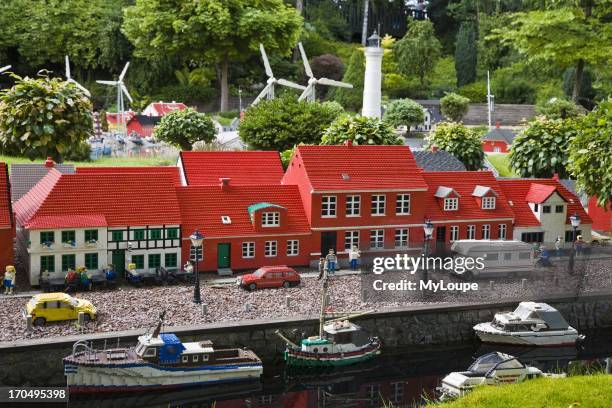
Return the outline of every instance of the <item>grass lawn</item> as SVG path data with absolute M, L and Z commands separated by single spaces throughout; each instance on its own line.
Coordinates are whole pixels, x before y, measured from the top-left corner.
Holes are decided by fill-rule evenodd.
M 508 154 L 498 153 L 492 154 L 487 154 L 486 158 L 496 169 L 499 173 L 501 177 L 517 177 L 517 175 L 511 170 L 509 162 L 509 158 Z
M 174 165 L 176 162 L 176 158 L 162 157 L 103 157 L 97 160 L 86 162 L 76 162 L 66 161 L 65 164 L 73 164 L 76 166 L 155 166 Z M 31 161 L 27 158 L 0 155 L 0 162 L 4 162 L 9 165 L 15 163 L 43 163 L 45 160 L 39 160 Z
M 466 395 L 451 402 L 427 405 L 428 408 L 557 408 L 579 407 L 588 408 L 605 408 L 612 407 L 612 375 L 598 374 L 600 375 L 573 376 L 565 378 L 541 378 L 527 381 L 522 383 L 498 386 L 481 387 Z

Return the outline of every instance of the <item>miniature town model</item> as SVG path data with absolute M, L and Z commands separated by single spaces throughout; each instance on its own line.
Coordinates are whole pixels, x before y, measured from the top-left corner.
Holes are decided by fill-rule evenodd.
M 247 349 L 232 348 L 228 349 L 215 349 L 211 341 L 204 341 L 184 343 L 173 333 L 162 333 L 164 314 L 163 312 L 156 326 L 146 334 L 139 337 L 136 347 L 95 350 L 82 340 L 74 344 L 72 354 L 64 358 L 64 370 L 68 387 L 72 393 L 137 391 L 159 389 L 168 389 L 210 384 L 217 384 L 241 381 L 257 381 L 263 372 L 262 362 L 256 354 Z
M 560 346 L 575 345 L 577 341 L 583 338 L 576 330 L 568 324 L 559 311 L 545 303 L 527 302 L 521 302 L 513 312 L 496 314 L 492 322 L 480 323 L 473 327 L 480 340 L 486 343 L 493 343 L 528 346 Z

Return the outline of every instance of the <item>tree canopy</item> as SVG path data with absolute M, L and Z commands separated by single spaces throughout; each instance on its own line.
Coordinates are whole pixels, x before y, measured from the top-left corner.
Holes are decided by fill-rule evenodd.
M 403 38 L 395 43 L 394 50 L 400 71 L 406 75 L 417 75 L 420 81 L 421 86 L 425 86 L 427 74 L 432 71 L 437 61 L 441 55 L 441 45 L 435 34 L 433 24 L 428 20 L 420 20 L 416 21 L 410 21 L 407 33 Z
M 321 145 L 337 145 L 342 144 L 349 140 L 358 145 L 397 145 L 402 144 L 401 140 L 391 127 L 387 124 L 379 119 L 369 117 L 357 116 L 341 116 L 333 122 L 325 132 L 321 140 Z
M 469 108 L 469 99 L 460 95 L 453 93 L 448 93 L 447 95 L 440 99 L 440 105 L 442 114 L 451 120 L 457 122 L 461 121 L 467 112 Z
M 163 116 L 158 124 L 154 127 L 154 137 L 160 140 L 179 147 L 183 150 L 192 150 L 193 145 L 197 142 L 211 143 L 215 138 L 216 129 L 212 119 L 207 115 L 196 111 L 190 108 L 182 110 L 175 110 Z
M 383 121 L 396 128 L 404 125 L 409 127 L 418 125 L 423 123 L 425 117 L 423 107 L 416 102 L 410 99 L 401 99 L 390 102 L 383 116 Z
M 482 147 L 480 134 L 460 123 L 448 122 L 441 122 L 436 127 L 435 131 L 429 134 L 426 140 L 427 147 L 430 148 L 434 146 L 442 150 L 449 152 L 464 164 L 468 170 L 478 170 L 482 169 L 484 161 L 484 152 Z

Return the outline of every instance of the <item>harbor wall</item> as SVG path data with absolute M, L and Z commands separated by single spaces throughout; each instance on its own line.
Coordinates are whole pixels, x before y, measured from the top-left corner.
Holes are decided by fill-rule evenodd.
M 451 305 L 447 304 L 400 308 L 370 313 L 354 320 L 371 334 L 382 338 L 384 347 L 395 348 L 415 346 L 447 346 L 476 341 L 472 328 L 477 323 L 491 320 L 496 312 L 513 310 L 517 304 L 517 300 L 491 303 Z M 91 334 L 57 338 L 24 340 L 0 343 L 0 385 L 62 385 L 64 381 L 61 358 L 71 353 L 72 345 L 79 340 L 90 340 L 96 348 L 117 346 L 117 338 L 120 345 L 132 345 L 145 330 L 131 330 L 122 332 Z M 167 329 L 173 331 L 185 342 L 208 338 L 218 345 L 252 348 L 266 363 L 274 364 L 281 361 L 285 344 L 275 333 L 278 329 L 297 343 L 303 334 L 312 335 L 318 331 L 318 319 L 305 317 L 218 323 Z M 599 294 L 576 299 L 558 298 L 542 300 L 557 308 L 573 327 L 581 331 L 612 328 L 612 294 Z

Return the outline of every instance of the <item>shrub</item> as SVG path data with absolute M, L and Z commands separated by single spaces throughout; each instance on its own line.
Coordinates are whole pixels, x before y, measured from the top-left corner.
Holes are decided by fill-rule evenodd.
M 354 143 L 360 145 L 397 145 L 402 144 L 401 140 L 389 125 L 378 119 L 369 117 L 357 116 L 342 116 L 334 121 L 325 132 L 321 140 L 321 144 L 326 145 L 338 145 L 350 140 Z
M 535 101 L 535 88 L 524 79 L 502 76 L 493 81 L 494 92 L 496 102 L 500 103 L 523 104 L 533 104 Z
M 352 54 L 342 81 L 353 85 L 353 89 L 345 88 L 335 88 L 330 92 L 330 96 L 347 110 L 358 111 L 362 106 L 363 91 L 365 70 L 365 60 L 363 52 L 360 50 L 355 50 Z
M 383 120 L 391 126 L 395 128 L 404 125 L 408 127 L 415 126 L 424 122 L 425 115 L 422 106 L 416 102 L 410 99 L 399 99 L 391 102 L 384 114 Z
M 311 67 L 314 74 L 317 79 L 323 77 L 335 80 L 341 80 L 344 72 L 344 66 L 341 59 L 336 56 L 332 54 L 327 53 L 327 54 L 320 55 L 313 58 L 310 62 Z
M 207 86 L 195 85 L 183 85 L 178 84 L 174 85 L 168 85 L 161 88 L 151 96 L 151 100 L 174 101 L 180 102 L 191 105 L 208 103 L 216 98 L 216 90 Z
M 564 99 L 558 98 L 552 98 L 544 103 L 536 106 L 538 113 L 545 116 L 550 119 L 559 119 L 574 118 L 579 115 L 579 111 L 577 106 L 572 102 Z
M 157 139 L 177 146 L 184 150 L 191 150 L 194 143 L 201 141 L 208 143 L 214 141 L 216 134 L 216 128 L 211 118 L 207 115 L 196 111 L 190 108 L 182 110 L 175 110 L 163 116 L 158 125 L 154 128 L 154 132 L 153 136 Z
M 427 148 L 435 146 L 450 153 L 466 165 L 467 170 L 479 170 L 483 167 L 484 157 L 484 153 L 481 142 L 481 138 L 477 133 L 460 123 L 448 122 L 442 122 L 437 125 L 435 131 L 426 138 Z
M 462 119 L 467 112 L 469 107 L 469 99 L 455 93 L 449 93 L 444 97 L 440 99 L 440 105 L 442 114 L 453 121 L 458 122 Z
M 417 77 L 408 78 L 400 74 L 394 73 L 390 73 L 385 75 L 384 75 L 382 87 L 383 92 L 390 98 L 405 98 L 413 95 L 421 89 L 420 84 Z
M 487 103 L 487 89 L 486 82 L 482 81 L 478 81 L 464 86 L 459 89 L 458 92 L 461 96 L 468 98 L 472 103 Z

